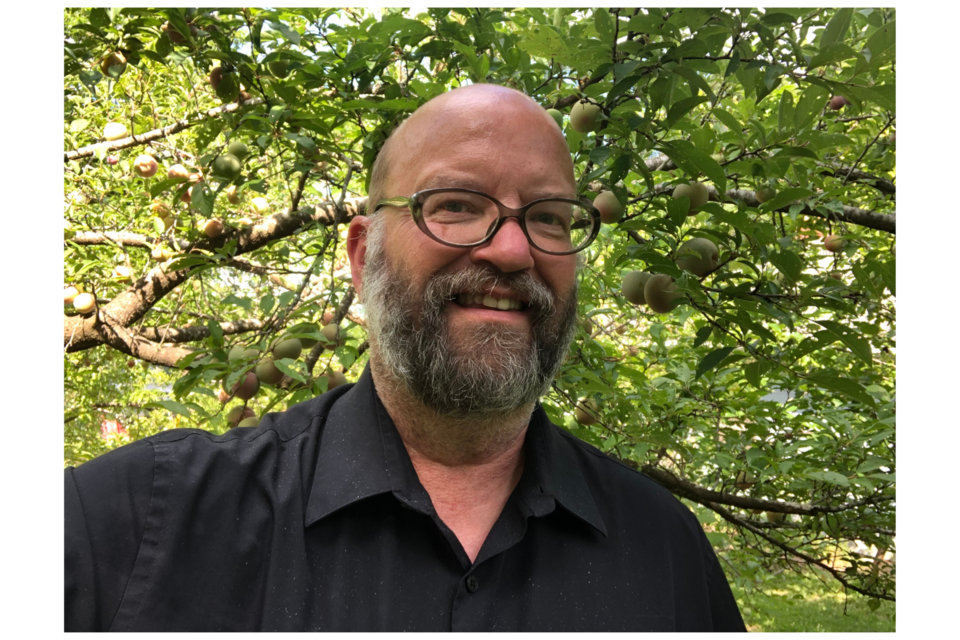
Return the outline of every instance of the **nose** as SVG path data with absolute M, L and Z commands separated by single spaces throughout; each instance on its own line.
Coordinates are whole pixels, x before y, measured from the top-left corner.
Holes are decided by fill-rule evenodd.
M 522 271 L 534 267 L 533 249 L 530 245 L 516 217 L 504 218 L 501 225 L 490 240 L 484 244 L 472 249 L 470 255 L 473 262 L 486 262 L 506 273 Z

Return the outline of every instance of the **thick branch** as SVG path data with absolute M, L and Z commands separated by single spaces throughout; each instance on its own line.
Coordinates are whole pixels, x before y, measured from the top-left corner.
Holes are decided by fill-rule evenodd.
M 233 103 L 205 111 L 193 118 L 186 118 L 168 126 L 118 140 L 94 144 L 64 153 L 64 162 L 94 155 L 99 148 L 108 151 L 144 145 L 152 141 L 161 139 L 210 119 L 235 111 L 246 106 L 253 106 L 263 103 L 263 98 L 253 98 L 242 102 Z
M 98 314 L 107 313 L 116 326 L 127 327 L 138 320 L 162 298 L 189 278 L 192 272 L 191 268 L 174 271 L 168 270 L 169 263 L 162 263 L 151 270 L 93 315 L 64 317 L 64 343 L 66 350 L 71 352 L 92 348 L 105 342 L 99 328 Z M 296 212 L 279 214 L 266 218 L 254 226 L 227 234 L 212 240 L 204 240 L 193 245 L 189 249 L 210 250 L 220 247 L 231 239 L 236 238 L 237 246 L 235 256 L 253 251 L 274 241 L 292 235 L 310 223 L 331 224 L 338 217 L 335 204 L 327 202 L 315 207 L 307 206 Z M 366 198 L 345 201 L 339 218 L 342 224 L 348 222 L 356 215 L 361 215 L 365 210 Z
M 109 244 L 151 249 L 155 246 L 157 239 L 143 234 L 128 232 L 79 232 L 67 241 L 86 246 Z M 174 241 L 182 250 L 190 247 L 189 243 L 183 240 Z
M 804 515 L 814 515 L 824 513 L 835 513 L 866 505 L 891 500 L 893 496 L 880 496 L 834 506 L 805 504 L 793 502 L 784 502 L 741 496 L 713 491 L 679 478 L 657 466 L 648 464 L 641 467 L 641 471 L 675 494 L 701 504 L 716 503 L 748 509 Z
M 844 177 L 849 173 L 849 181 L 871 183 L 875 188 L 883 193 L 890 195 L 896 195 L 896 185 L 891 181 L 881 177 L 858 170 L 851 171 L 849 166 L 835 165 L 831 165 L 824 163 L 817 163 L 821 168 L 821 173 L 825 173 L 835 177 Z
M 205 339 L 210 336 L 209 327 L 202 325 L 177 328 L 157 327 L 143 327 L 136 333 L 139 337 L 153 342 L 164 343 L 176 343 L 193 342 Z M 235 321 L 218 323 L 224 335 L 231 335 L 259 330 L 263 327 L 263 322 L 256 319 L 245 319 Z
M 840 221 L 894 234 L 896 233 L 896 213 L 885 214 L 844 205 L 841 213 L 832 211 L 829 216 L 807 205 L 799 214 Z M 730 200 L 741 200 L 752 206 L 757 206 L 761 204 L 756 198 L 752 190 L 732 189 L 726 192 L 725 197 Z M 717 190 L 709 185 L 712 199 L 717 199 Z M 787 205 L 778 209 L 778 211 L 788 212 L 791 205 Z

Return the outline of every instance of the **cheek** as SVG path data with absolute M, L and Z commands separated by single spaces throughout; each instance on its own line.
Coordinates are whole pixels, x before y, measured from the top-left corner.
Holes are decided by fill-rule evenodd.
M 402 265 L 403 271 L 422 288 L 430 275 L 451 265 L 466 254 L 465 250 L 447 247 L 436 242 L 421 231 L 412 220 L 412 219 L 398 221 L 389 229 L 386 244 L 387 254 L 394 264 Z
M 572 293 L 576 280 L 576 255 L 570 256 L 539 256 L 536 260 L 536 268 L 548 287 L 564 300 L 567 300 Z

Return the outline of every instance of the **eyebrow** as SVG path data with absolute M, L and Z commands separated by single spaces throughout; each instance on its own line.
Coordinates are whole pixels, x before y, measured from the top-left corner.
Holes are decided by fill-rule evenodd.
M 468 176 L 453 174 L 439 173 L 432 176 L 419 187 L 416 191 L 421 191 L 434 188 L 462 188 L 487 193 L 485 186 L 476 180 Z M 549 198 L 572 199 L 577 200 L 577 194 L 569 192 L 563 192 L 543 191 L 536 194 L 529 202 Z

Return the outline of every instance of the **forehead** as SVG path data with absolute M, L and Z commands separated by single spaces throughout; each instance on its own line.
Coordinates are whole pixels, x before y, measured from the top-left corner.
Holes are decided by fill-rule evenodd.
M 571 157 L 561 132 L 541 107 L 521 94 L 474 93 L 434 105 L 430 103 L 414 114 L 401 130 L 392 150 L 389 183 L 391 192 L 406 195 L 427 188 L 459 186 L 488 192 L 494 195 L 509 193 L 529 198 L 576 195 Z

